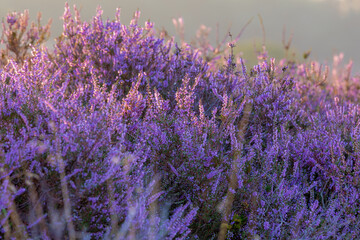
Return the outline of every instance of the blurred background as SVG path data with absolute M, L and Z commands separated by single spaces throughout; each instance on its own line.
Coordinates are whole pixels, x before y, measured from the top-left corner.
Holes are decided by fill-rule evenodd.
M 221 41 L 230 29 L 233 36 L 237 35 L 251 18 L 251 23 L 247 26 L 236 46 L 236 51 L 243 52 L 243 57 L 250 60 L 255 58 L 255 49 L 260 49 L 263 39 L 263 33 L 258 14 L 263 20 L 266 44 L 270 57 L 284 58 L 284 50 L 282 42 L 285 31 L 286 41 L 293 35 L 291 48 L 298 58 L 302 58 L 304 53 L 311 50 L 310 58 L 320 62 L 331 64 L 334 54 L 344 53 L 344 66 L 350 59 L 354 60 L 353 73 L 360 73 L 360 31 L 359 27 L 360 19 L 360 0 L 68 0 L 70 6 L 76 5 L 80 11 L 83 20 L 89 20 L 95 15 L 98 4 L 102 7 L 104 21 L 108 18 L 113 19 L 116 8 L 121 8 L 121 19 L 124 24 L 128 24 L 137 8 L 141 11 L 140 23 L 142 24 L 149 19 L 155 23 L 155 28 L 160 30 L 164 29 L 179 40 L 172 20 L 182 17 L 185 28 L 185 40 L 190 41 L 196 38 L 197 30 L 203 25 L 211 30 L 209 36 L 212 44 L 216 44 L 217 34 Z M 38 11 L 42 12 L 42 24 L 46 24 L 49 18 L 53 19 L 50 39 L 58 37 L 62 30 L 62 22 L 61 17 L 64 11 L 65 1 L 57 0 L 1 0 L 0 16 L 3 21 L 6 17 L 6 13 L 14 11 L 20 12 L 29 8 L 31 19 L 35 21 Z

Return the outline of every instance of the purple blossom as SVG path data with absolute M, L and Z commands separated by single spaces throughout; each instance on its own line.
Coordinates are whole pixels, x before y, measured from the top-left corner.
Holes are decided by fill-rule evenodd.
M 234 55 L 232 40 L 221 55 L 221 46 L 213 47 L 206 37 L 210 30 L 203 25 L 198 33 L 198 40 L 191 46 L 182 37 L 180 44 L 156 31 L 152 22 L 146 22 L 142 28 L 138 23 L 140 12 L 136 12 L 129 25 L 121 23 L 119 8 L 113 20 L 103 20 L 100 6 L 91 22 L 82 21 L 78 10 L 74 6 L 74 16 L 66 3 L 63 18 L 63 32 L 52 49 L 41 46 L 48 37 L 50 23 L 44 26 L 29 23 L 28 13 L 10 13 L 3 25 L 0 71 L 0 237 L 39 238 L 77 238 L 81 236 L 112 238 L 161 239 L 211 238 L 219 234 L 221 219 L 227 219 L 226 236 L 235 238 L 302 239 L 355 238 L 359 233 L 359 171 L 359 77 L 351 75 L 352 61 L 342 67 L 342 55 L 335 57 L 332 71 L 316 62 L 293 63 L 285 59 L 278 61 L 269 57 L 265 47 L 258 57 L 260 63 L 252 68 L 246 67 L 244 60 Z M 174 21 L 181 38 L 184 33 L 183 19 Z M 249 120 L 242 124 L 245 115 Z M 229 214 L 224 217 L 227 208 Z

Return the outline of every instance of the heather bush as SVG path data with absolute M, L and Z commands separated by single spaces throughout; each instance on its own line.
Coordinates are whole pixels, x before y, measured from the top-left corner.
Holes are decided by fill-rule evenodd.
M 238 57 L 233 50 L 241 34 L 233 40 L 227 38 L 219 45 L 213 48 L 207 39 L 208 29 L 203 26 L 198 33 L 198 42 L 188 44 L 182 38 L 180 43 L 157 32 L 149 21 L 142 27 L 138 22 L 140 12 L 136 12 L 129 25 L 121 24 L 119 9 L 114 20 L 103 21 L 101 7 L 90 23 L 81 20 L 79 11 L 74 7 L 74 17 L 66 3 L 63 19 L 64 29 L 51 50 L 43 45 L 49 33 L 49 26 L 32 25 L 28 31 L 28 13 L 11 13 L 3 23 L 0 75 L 0 237 L 6 239 L 258 239 L 354 239 L 359 233 L 360 140 L 359 131 L 359 77 L 350 75 L 352 63 L 342 66 L 342 55 L 335 56 L 332 70 L 313 61 L 294 62 L 286 59 L 276 60 L 268 56 L 265 45 L 258 56 L 258 64 L 247 70 L 246 60 Z M 182 37 L 184 26 L 181 20 L 173 20 Z

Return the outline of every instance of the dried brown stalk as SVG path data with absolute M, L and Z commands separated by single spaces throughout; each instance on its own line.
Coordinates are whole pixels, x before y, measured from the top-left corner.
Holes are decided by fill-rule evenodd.
M 111 235 L 114 236 L 115 236 L 118 226 L 118 218 L 116 212 L 115 205 L 114 186 L 112 179 L 108 179 L 107 182 L 107 187 L 109 198 L 110 209 L 111 223 Z
M 11 212 L 10 214 L 10 218 L 13 224 L 16 231 L 16 239 L 28 239 L 28 237 L 24 223 L 23 223 L 19 214 L 16 208 L 16 206 L 12 198 L 9 195 L 8 202 L 8 207 Z M 8 175 L 5 179 L 9 181 L 8 190 L 13 189 L 15 189 L 15 185 L 11 184 L 9 176 Z
M 31 178 L 35 176 L 37 177 L 36 175 L 29 172 L 27 174 L 27 184 L 29 187 L 29 194 L 31 202 L 35 209 L 35 215 L 36 217 L 41 219 L 39 223 L 40 231 L 42 236 L 49 236 L 48 231 L 44 218 L 44 212 L 40 202 L 39 199 L 34 183 Z
M 151 229 L 151 233 L 149 237 L 150 240 L 156 239 L 156 230 L 157 226 L 155 225 L 156 223 L 156 217 L 158 214 L 158 199 L 155 199 L 150 205 L 150 217 Z M 155 177 L 155 181 L 156 181 L 152 191 L 152 196 L 156 195 L 160 190 L 160 175 L 156 174 Z M 155 172 L 156 173 L 157 173 L 156 169 Z
M 218 236 L 218 240 L 225 240 L 227 231 L 228 224 L 234 198 L 234 194 L 237 188 L 238 183 L 237 174 L 239 170 L 239 165 L 243 144 L 245 132 L 247 126 L 249 122 L 250 114 L 252 110 L 252 105 L 249 101 L 245 104 L 243 116 L 238 126 L 239 132 L 238 130 L 237 138 L 239 145 L 234 154 L 232 164 L 230 179 L 229 187 L 227 192 L 224 209 L 222 222 L 220 227 L 220 231 Z
M 67 185 L 65 172 L 65 168 L 63 160 L 59 153 L 58 155 L 57 153 L 58 157 L 57 155 L 58 164 L 60 172 L 61 185 L 62 193 L 64 201 L 64 209 L 69 235 L 69 239 L 71 240 L 75 240 L 76 238 L 76 234 L 72 220 L 71 211 L 71 206 L 68 188 Z

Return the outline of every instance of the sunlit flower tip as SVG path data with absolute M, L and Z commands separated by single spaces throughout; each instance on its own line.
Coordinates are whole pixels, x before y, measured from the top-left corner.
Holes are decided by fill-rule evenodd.
M 154 27 L 154 23 L 150 22 L 150 20 L 149 20 L 145 22 L 145 28 L 146 30 L 150 30 Z
M 173 24 L 175 27 L 176 29 L 177 27 L 177 21 L 174 17 L 172 20 Z
M 7 23 L 11 26 L 16 23 L 16 12 L 14 12 L 10 14 L 7 16 Z
M 236 46 L 235 45 L 233 42 L 229 42 L 228 45 L 228 47 L 232 48 Z
M 134 18 L 138 19 L 140 16 L 141 12 L 139 10 L 134 13 Z

